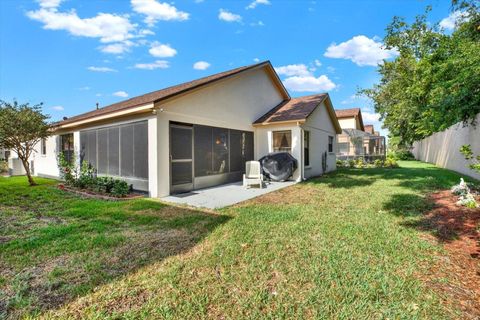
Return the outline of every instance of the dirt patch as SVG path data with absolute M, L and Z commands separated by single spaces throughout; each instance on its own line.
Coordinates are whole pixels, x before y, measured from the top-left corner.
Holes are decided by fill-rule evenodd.
M 426 214 L 422 222 L 422 228 L 432 232 L 431 239 L 440 243 L 445 250 L 445 254 L 436 261 L 431 267 L 427 282 L 445 298 L 445 303 L 454 307 L 459 308 L 462 312 L 462 318 L 469 319 L 480 319 L 480 209 L 471 209 L 455 205 L 457 197 L 451 194 L 449 190 L 433 193 L 429 198 L 435 206 Z

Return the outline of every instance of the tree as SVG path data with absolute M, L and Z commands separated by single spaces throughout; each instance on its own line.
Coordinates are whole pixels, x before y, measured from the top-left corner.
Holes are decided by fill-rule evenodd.
M 379 68 L 380 82 L 369 89 L 360 91 L 373 100 L 375 109 L 381 116 L 385 128 L 389 129 L 391 137 L 398 138 L 398 146 L 406 146 L 435 132 L 443 130 L 460 121 L 474 124 L 475 117 L 480 111 L 480 54 L 480 14 L 478 8 L 478 1 L 463 1 L 453 0 L 452 11 L 462 11 L 455 30 L 450 34 L 443 31 L 438 24 L 430 24 L 427 19 L 430 8 L 422 15 L 417 16 L 414 22 L 409 24 L 402 18 L 396 16 L 388 27 L 384 41 L 386 48 L 398 50 L 399 55 L 392 61 L 385 61 Z
M 471 169 L 480 173 L 480 154 L 479 154 L 475 156 L 472 150 L 470 145 L 463 145 L 460 149 L 460 151 L 464 156 L 466 160 L 470 162 L 469 167 Z
M 14 100 L 12 104 L 4 101 L 0 101 L 0 147 L 12 150 L 16 152 L 24 167 L 27 175 L 29 184 L 32 186 L 36 184 L 31 175 L 29 159 L 34 151 L 34 146 L 42 140 L 50 136 L 50 127 L 47 121 L 50 117 L 42 113 L 41 109 L 42 103 L 30 107 L 29 103 L 21 104 Z

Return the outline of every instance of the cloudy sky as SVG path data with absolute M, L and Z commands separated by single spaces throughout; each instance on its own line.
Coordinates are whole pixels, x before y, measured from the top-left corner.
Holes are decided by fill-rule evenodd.
M 378 117 L 366 100 L 355 95 L 358 88 L 369 87 L 379 79 L 375 70 L 381 60 L 395 58 L 396 50 L 386 50 L 381 46 L 385 28 L 395 14 L 411 20 L 429 4 L 433 6 L 431 23 L 439 22 L 447 30 L 453 28 L 455 15 L 449 15 L 449 1 L 389 0 L 355 0 L 307 1 L 263 0 L 230 1 L 192 0 L 165 2 L 161 0 L 92 0 L 86 1 L 64 0 L 2 0 L 0 4 L 0 99 L 35 103 L 44 102 L 44 109 L 54 120 L 92 110 L 97 102 L 103 106 L 134 96 L 229 69 L 266 60 L 271 61 L 292 96 L 298 96 L 321 92 L 330 92 L 335 109 L 362 107 L 364 123 L 372 123 L 379 127 Z

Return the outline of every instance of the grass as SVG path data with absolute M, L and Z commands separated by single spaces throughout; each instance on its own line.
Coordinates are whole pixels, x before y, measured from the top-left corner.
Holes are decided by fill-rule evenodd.
M 51 180 L 42 180 L 39 187 L 29 188 L 21 178 L 0 179 L 0 222 L 3 226 L 0 232 L 0 285 L 3 295 L 0 299 L 10 316 L 30 315 L 51 318 L 83 317 L 88 318 L 156 318 L 177 319 L 200 318 L 291 318 L 296 319 L 319 318 L 347 318 L 438 319 L 458 317 L 456 311 L 441 303 L 443 297 L 421 280 L 429 265 L 437 260 L 439 247 L 424 239 L 422 230 L 414 227 L 429 206 L 425 195 L 435 190 L 448 188 L 459 181 L 459 176 L 453 172 L 418 162 L 400 162 L 400 169 L 346 169 L 284 189 L 214 213 L 168 206 L 155 201 L 141 200 L 116 203 L 81 199 L 56 190 Z

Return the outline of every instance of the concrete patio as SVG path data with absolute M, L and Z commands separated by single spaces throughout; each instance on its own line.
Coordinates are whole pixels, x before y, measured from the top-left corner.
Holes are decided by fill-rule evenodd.
M 172 195 L 161 198 L 163 201 L 192 206 L 197 207 L 216 209 L 228 206 L 266 194 L 295 184 L 297 182 L 291 181 L 286 181 L 284 182 L 271 182 L 265 185 L 263 189 L 256 187 L 249 188 L 247 189 L 243 187 L 241 182 L 232 183 L 194 191 L 187 193 Z

